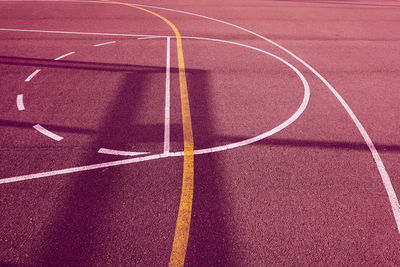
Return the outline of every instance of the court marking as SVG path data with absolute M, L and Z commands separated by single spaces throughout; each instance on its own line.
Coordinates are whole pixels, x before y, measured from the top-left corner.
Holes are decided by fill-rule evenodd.
M 108 36 L 130 37 L 160 37 L 157 35 L 146 35 L 148 34 L 143 35 L 133 34 L 125 34 L 105 33 L 85 32 L 66 31 L 62 31 L 42 30 L 25 29 L 7 28 L 0 28 L 0 31 L 9 31 L 22 32 L 43 33 L 62 34 L 66 34 L 87 35 Z M 167 36 L 163 36 L 164 38 L 169 37 Z M 102 2 L 101 2 L 99 3 L 104 3 Z
M 307 63 L 296 55 L 277 43 L 261 35 L 234 24 L 202 15 L 189 12 L 159 7 L 143 5 L 139 5 L 145 7 L 163 10 L 185 14 L 199 17 L 214 21 L 234 27 L 249 33 L 262 39 L 274 45 L 287 53 L 301 63 L 319 78 L 328 88 L 342 105 L 355 124 L 367 145 L 370 151 L 378 169 L 380 175 L 390 202 L 392 210 L 397 226 L 399 232 L 400 234 L 400 205 L 392 185 L 390 178 L 375 146 L 361 123 L 345 101 L 331 84 L 326 79 Z M 103 3 L 105 2 L 93 1 L 62 1 L 65 2 L 80 2 Z M 51 0 L 44 0 L 49 1 L 54 2 Z
M 164 126 L 164 153 L 167 154 L 170 152 L 170 41 L 171 37 L 167 37 L 167 41 L 166 62 L 166 72 L 165 93 L 165 112 L 164 119 L 165 117 Z
M 147 37 L 142 37 L 136 38 L 139 40 L 144 40 L 148 39 L 161 38 L 158 36 L 145 36 Z
M 75 52 L 70 52 L 66 54 L 65 54 L 54 59 L 55 60 L 57 61 L 69 56 L 73 54 L 75 54 Z
M 23 101 L 23 94 L 19 94 L 18 96 L 17 94 L 17 107 L 19 111 L 21 111 L 25 110 L 24 104 Z
M 135 156 L 147 154 L 151 153 L 149 152 L 138 152 L 128 151 L 116 150 L 104 148 L 100 148 L 98 151 L 98 153 L 113 155 L 126 156 Z
M 103 1 L 122 5 L 135 8 L 156 16 L 168 24 L 173 31 L 176 37 L 176 42 L 179 71 L 178 69 L 180 92 L 182 122 L 184 145 L 183 174 L 182 181 L 181 194 L 176 224 L 169 264 L 169 266 L 183 266 L 185 260 L 189 236 L 193 198 L 194 176 L 194 156 L 193 152 L 194 148 L 194 144 L 191 117 L 187 84 L 185 67 L 181 34 L 175 25 L 167 19 L 157 13 L 135 5 L 121 2 L 115 2 L 107 0 L 103 0 Z
M 106 46 L 104 45 L 114 44 L 117 42 L 115 41 L 109 41 L 111 42 L 107 42 L 93 45 L 95 47 Z
M 25 79 L 25 82 L 30 82 L 34 76 L 36 76 L 40 71 L 40 69 L 37 69 Z
M 148 5 L 136 4 L 143 7 L 169 11 L 199 17 L 231 26 L 251 34 L 262 39 L 284 51 L 285 52 L 302 64 L 307 68 L 323 82 L 343 107 L 357 128 L 368 147 L 374 160 L 379 173 L 390 203 L 399 234 L 400 232 L 400 204 L 392 184 L 389 174 L 388 174 L 381 158 L 374 144 L 363 126 L 350 107 L 344 99 L 330 83 L 318 72 L 310 65 L 291 51 L 277 43 L 257 33 L 234 24 L 221 20 L 202 15 L 197 14 L 190 12 L 182 11 L 168 8 L 158 7 Z M 91 2 L 102 3 L 98 1 L 86 1 Z M 68 2 L 75 2 L 73 1 L 65 1 Z
M 60 141 L 64 138 L 46 129 L 42 126 L 39 124 L 37 124 L 33 126 L 34 129 L 38 131 L 44 135 L 45 135 L 50 138 L 56 141 Z
M 284 129 L 294 122 L 305 110 L 308 104 L 310 97 L 310 88 L 305 78 L 298 69 L 285 60 L 271 53 L 258 48 L 236 42 L 210 38 L 187 36 L 182 36 L 183 39 L 206 40 L 231 44 L 244 47 L 250 49 L 261 52 L 266 55 L 271 56 L 277 59 L 286 65 L 298 75 L 303 85 L 304 93 L 302 102 L 296 111 L 286 120 L 272 129 L 254 137 L 250 138 L 234 143 L 226 145 L 202 149 L 194 150 L 194 155 L 198 155 L 208 153 L 213 153 L 248 145 L 266 138 Z M 168 157 L 177 157 L 184 156 L 184 151 L 179 151 L 177 152 L 171 152 L 168 154 L 154 154 L 155 158 L 143 157 L 139 157 L 135 158 L 135 161 L 131 162 L 130 159 L 113 161 L 91 165 L 87 165 L 87 170 L 84 166 L 44 172 L 35 174 L 31 174 L 0 179 L 0 180 L 0 184 L 3 183 L 14 182 L 46 177 L 63 174 L 62 170 L 66 170 L 65 174 L 108 167 L 122 165 L 144 161 L 152 159 L 158 159 L 161 155 L 163 158 Z M 174 36 L 154 36 L 158 38 L 165 38 L 167 37 L 174 38 Z M 66 34 L 71 34 L 70 32 L 66 32 Z M 1 182 L 1 181 L 6 180 L 5 182 Z

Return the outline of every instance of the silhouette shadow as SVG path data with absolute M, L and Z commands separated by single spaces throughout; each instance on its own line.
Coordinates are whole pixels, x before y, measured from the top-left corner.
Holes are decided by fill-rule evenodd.
M 187 253 L 185 263 L 188 266 L 233 266 L 231 260 L 231 253 L 233 244 L 230 237 L 230 232 L 227 226 L 225 211 L 230 209 L 222 190 L 223 185 L 217 159 L 218 155 L 212 154 L 195 156 L 194 161 L 194 168 L 195 172 L 194 181 L 194 190 L 191 226 Z M 212 136 L 213 122 L 213 117 L 209 103 L 210 99 L 210 87 L 208 83 L 209 78 L 206 72 L 191 72 L 187 73 L 189 93 L 189 98 L 193 128 L 194 141 L 195 147 L 203 146 L 210 143 L 207 137 Z

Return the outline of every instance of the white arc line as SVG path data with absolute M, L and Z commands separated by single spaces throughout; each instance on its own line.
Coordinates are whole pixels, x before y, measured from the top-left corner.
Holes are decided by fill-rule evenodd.
M 25 110 L 24 104 L 23 101 L 23 96 L 24 95 L 21 94 L 17 95 L 17 106 L 19 111 L 21 111 Z
M 166 74 L 165 93 L 165 117 L 164 142 L 164 153 L 167 154 L 170 152 L 170 37 L 168 37 L 167 40 L 166 70 Z
M 50 138 L 54 139 L 52 140 L 60 141 L 64 138 L 60 136 L 56 134 L 55 134 L 50 131 L 46 129 L 42 126 L 39 124 L 37 124 L 33 126 L 34 130 L 35 128 L 36 130 Z
M 295 71 L 303 83 L 304 91 L 303 101 L 295 113 L 288 119 L 279 125 L 272 129 L 255 137 L 227 145 L 204 149 L 197 150 L 193 151 L 195 155 L 218 152 L 243 146 L 259 141 L 278 132 L 293 123 L 305 110 L 309 101 L 310 95 L 310 89 L 306 80 L 299 70 L 298 70 L 292 65 L 283 59 L 275 55 L 260 49 L 246 45 L 234 42 L 209 38 L 195 37 L 181 37 L 185 38 L 215 41 L 225 43 L 233 44 L 258 51 L 275 58 L 282 62 Z M 52 176 L 85 171 L 122 165 L 135 163 L 150 160 L 161 158 L 176 157 L 184 156 L 184 151 L 172 152 L 142 157 L 138 157 L 131 159 L 107 162 L 103 163 L 70 168 L 44 172 L 41 173 L 31 174 L 0 179 L 0 184 L 4 183 L 8 183 L 34 179 Z
M 55 60 L 59 60 L 71 55 L 75 53 L 76 52 L 70 52 L 54 59 Z
M 35 71 L 26 78 L 25 82 L 30 82 L 34 76 L 40 72 L 40 69 L 36 69 Z
M 146 5 L 136 4 L 138 6 L 157 9 L 190 15 L 206 19 L 228 25 L 246 32 L 249 33 L 266 41 L 282 50 L 297 60 L 307 68 L 322 81 L 342 105 L 356 126 L 367 145 L 375 162 L 380 175 L 388 197 L 399 233 L 400 233 L 400 204 L 395 192 L 390 178 L 375 146 L 363 126 L 342 96 L 335 89 L 323 76 L 307 63 L 299 57 L 284 47 L 277 43 L 257 33 L 234 24 L 206 16 L 184 11 Z
M 151 153 L 149 152 L 134 152 L 128 151 L 116 150 L 104 148 L 100 148 L 98 151 L 98 153 L 113 155 L 128 156 L 135 156 L 147 154 Z
M 112 42 L 107 42 L 94 45 L 93 44 L 94 47 L 98 47 L 102 46 L 116 43 L 116 41 L 110 41 Z

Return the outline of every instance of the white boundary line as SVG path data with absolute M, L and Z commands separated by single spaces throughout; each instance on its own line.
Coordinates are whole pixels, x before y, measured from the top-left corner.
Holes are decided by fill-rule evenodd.
M 18 96 L 17 94 L 17 106 L 19 111 L 21 111 L 25 110 L 24 104 L 23 101 L 23 94 L 19 94 Z
M 65 54 L 54 59 L 54 60 L 58 61 L 56 60 L 60 60 L 64 58 L 73 54 L 75 54 L 75 52 L 70 52 L 66 54 Z
M 115 161 L 97 164 L 93 164 L 79 167 L 76 167 L 59 170 L 45 172 L 20 176 L 13 177 L 2 179 L 0 179 L 0 184 L 4 184 L 35 179 L 65 174 L 80 172 L 97 169 L 110 167 L 123 165 L 152 160 L 168 157 L 163 154 L 156 154 L 147 156 Z
M 52 140 L 60 141 L 64 138 L 46 129 L 42 126 L 39 124 L 37 124 L 33 126 L 34 130 L 35 128 L 36 130 L 50 138 L 54 139 Z
M 197 14 L 190 12 L 182 11 L 166 8 L 152 6 L 139 4 L 129 3 L 131 4 L 143 7 L 164 10 L 198 17 L 228 25 L 251 34 L 264 40 L 286 52 L 307 68 L 319 78 L 328 88 L 341 104 L 353 121 L 367 145 L 376 164 L 388 197 L 396 223 L 399 234 L 400 232 L 400 205 L 392 184 L 389 176 L 374 144 L 359 120 L 358 119 L 347 103 L 336 90 L 323 76 L 307 63 L 296 55 L 284 47 L 273 41 L 263 36 L 252 31 L 228 22 L 202 15 Z M 75 1 L 78 2 L 87 2 L 112 4 L 112 2 L 88 1 Z M 64 1 L 67 2 L 75 2 L 73 1 Z
M 163 37 L 165 38 L 169 36 L 148 35 L 128 34 L 102 33 L 88 32 L 84 32 L 64 31 L 59 31 L 45 30 L 25 29 L 5 28 L 0 28 L 0 31 L 9 31 L 22 32 L 41 33 L 62 34 L 66 34 L 85 35 L 110 36 L 131 37 L 150 37 L 159 38 Z M 52 1 L 51 1 L 49 2 L 54 2 Z
M 110 41 L 112 42 L 107 42 L 94 45 L 92 46 L 97 47 L 98 47 L 111 44 L 115 44 L 117 42 L 115 41 Z
M 164 134 L 164 153 L 167 154 L 170 152 L 170 37 L 166 37 L 167 41 L 166 62 L 166 72 L 165 93 L 165 120 L 164 127 L 165 125 Z
M 36 69 L 35 71 L 26 78 L 25 82 L 30 82 L 34 76 L 40 72 L 40 69 Z
M 125 151 L 109 149 L 104 148 L 100 148 L 98 151 L 98 153 L 113 155 L 126 156 L 135 156 L 147 154 L 151 153 L 149 152 L 137 152 Z
M 160 38 L 160 36 L 145 36 L 147 37 L 142 37 L 136 38 L 139 40 L 144 40 L 151 39 Z

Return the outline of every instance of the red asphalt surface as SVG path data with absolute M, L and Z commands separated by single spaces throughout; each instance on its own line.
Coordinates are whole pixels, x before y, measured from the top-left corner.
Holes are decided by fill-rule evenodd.
M 306 67 L 281 49 L 247 32 L 231 26 L 195 16 L 148 7 L 175 24 L 182 36 L 206 37 L 236 42 L 262 49 L 286 60 L 300 71 L 309 83 L 311 94 L 307 108 L 296 121 L 274 135 L 250 145 L 194 156 L 194 190 L 189 241 L 185 261 L 186 266 L 345 265 L 400 266 L 400 235 L 388 197 L 376 164 L 369 149 L 353 121 L 340 103 L 324 84 Z M 126 159 L 126 156 L 106 155 L 96 152 L 101 148 L 157 154 L 163 153 L 167 38 L 139 39 L 135 37 L 8 31 L 0 30 L 0 139 L 0 179 Z M 180 200 L 184 157 L 169 157 L 159 159 L 22 181 L 0 184 L 0 266 L 60 265 L 92 265 L 166 266 L 169 262 Z M 400 1 L 227 1 L 194 1 L 174 0 L 170 1 L 144 1 L 140 4 L 196 13 L 225 21 L 255 32 L 280 44 L 314 67 L 344 98 L 364 127 L 377 148 L 395 191 L 400 195 Z M 277 59 L 257 51 L 231 44 L 204 40 L 183 39 L 183 45 L 195 149 L 202 149 L 234 143 L 263 133 L 282 123 L 296 112 L 303 100 L 304 88 L 296 73 Z M 175 36 L 170 27 L 156 16 L 128 6 L 90 2 L 0 1 L 0 29 L 12 29 Z M 171 38 L 171 152 L 183 151 L 183 142 L 176 42 Z M 65 138 L 58 142 L 32 129 L 36 123 Z M 22 93 L 25 110 L 18 111 L 16 97 Z M 42 69 L 29 83 L 24 81 L 35 69 Z M 70 52 L 76 52 L 58 61 L 54 59 Z M 102 46 L 92 45 L 116 41 Z

